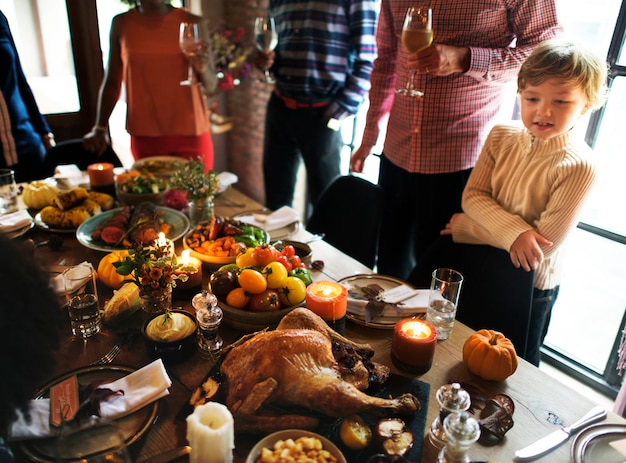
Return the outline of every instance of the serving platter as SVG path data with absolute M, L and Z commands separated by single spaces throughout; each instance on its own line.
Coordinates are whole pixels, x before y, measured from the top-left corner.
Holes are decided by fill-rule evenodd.
M 91 235 L 100 226 L 106 223 L 111 217 L 123 209 L 117 208 L 99 214 L 87 220 L 80 225 L 76 231 L 77 240 L 84 246 L 91 249 L 107 252 L 126 249 L 124 245 L 115 246 L 106 244 L 99 240 L 94 240 Z M 170 229 L 166 236 L 167 239 L 174 241 L 182 237 L 188 231 L 190 224 L 189 220 L 182 212 L 169 208 L 161 206 L 155 206 L 160 215 L 163 222 L 169 225 Z
M 626 460 L 625 456 L 610 444 L 615 442 L 626 439 L 626 425 L 610 424 L 598 424 L 589 427 L 580 432 L 575 438 L 571 445 L 571 461 L 575 463 L 622 463 Z
M 357 324 L 378 329 L 393 329 L 396 323 L 401 319 L 414 316 L 421 316 L 425 314 L 428 303 L 429 289 L 419 289 L 414 297 L 397 304 L 397 309 L 391 306 L 386 306 L 380 315 L 373 316 L 369 321 L 366 313 L 367 299 L 359 290 L 360 288 L 376 284 L 384 290 L 388 290 L 401 286 L 405 286 L 412 290 L 416 288 L 405 281 L 391 276 L 375 274 L 358 274 L 343 278 L 337 281 L 348 288 L 348 297 L 347 318 Z
M 87 385 L 93 381 L 104 382 L 110 382 L 123 377 L 135 371 L 135 368 L 119 365 L 104 365 L 102 366 L 89 366 L 70 371 L 53 379 L 33 394 L 31 399 L 35 400 L 49 397 L 49 392 L 51 387 L 68 378 L 76 376 L 79 384 Z M 147 406 L 129 414 L 114 420 L 119 426 L 127 446 L 136 442 L 144 436 L 158 417 L 159 403 L 156 401 Z M 57 443 L 57 435 L 47 438 L 27 440 L 19 443 L 20 447 L 31 460 L 40 463 L 51 463 L 55 462 L 68 463 L 77 463 L 82 460 L 68 458 L 62 454 L 58 456 Z

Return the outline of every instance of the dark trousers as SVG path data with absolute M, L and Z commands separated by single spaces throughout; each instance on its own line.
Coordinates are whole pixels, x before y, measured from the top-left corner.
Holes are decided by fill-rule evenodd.
M 385 204 L 381 228 L 378 256 L 378 273 L 389 275 L 404 279 L 408 277 L 420 257 L 432 243 L 438 239 L 441 231 L 449 221 L 453 214 L 461 211 L 461 196 L 471 170 L 442 174 L 424 174 L 410 173 L 390 162 L 383 154 L 381 160 L 379 176 L 379 184 L 385 192 Z
M 526 360 L 538 367 L 540 360 L 540 347 L 542 346 L 548 330 L 551 317 L 551 313 L 559 293 L 560 287 L 558 286 L 552 289 L 544 290 L 534 289 L 533 294 L 528 340 Z
M 340 173 L 340 155 L 343 144 L 341 133 L 327 128 L 327 121 L 324 115 L 326 107 L 306 109 L 289 109 L 276 94 L 272 94 L 269 101 L 266 117 L 263 165 L 266 198 L 265 203 L 269 209 L 275 210 L 285 205 L 292 206 L 298 170 L 301 160 L 305 163 L 307 178 L 307 194 L 310 203 L 314 205 L 321 193 Z

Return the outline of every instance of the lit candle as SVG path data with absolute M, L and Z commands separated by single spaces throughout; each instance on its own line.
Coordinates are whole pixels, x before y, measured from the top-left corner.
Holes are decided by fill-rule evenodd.
M 176 289 L 186 290 L 189 289 L 196 288 L 202 285 L 202 262 L 198 259 L 190 255 L 191 250 L 187 249 L 182 251 L 182 255 L 176 260 L 183 266 L 174 272 L 179 275 L 185 274 L 188 277 L 186 281 L 178 280 L 176 282 Z
M 195 407 L 193 413 L 187 417 L 187 439 L 191 448 L 189 459 L 191 463 L 229 463 L 233 462 L 234 434 L 234 420 L 226 406 L 216 402 L 209 402 Z
M 170 249 L 166 251 L 170 256 L 174 256 L 175 254 L 175 250 L 174 243 L 170 240 L 167 239 L 164 232 L 159 232 L 158 237 L 156 241 L 157 246 L 161 248 L 168 248 Z
M 392 338 L 391 353 L 392 360 L 395 366 L 402 370 L 415 374 L 423 374 L 431 368 L 437 341 L 437 334 L 435 328 L 431 324 L 424 320 L 413 318 L 408 318 L 400 321 L 395 325 Z
M 87 169 L 91 187 L 98 187 L 109 186 L 114 184 L 114 168 L 113 164 L 107 163 L 96 163 L 88 166 Z
M 344 286 L 338 283 L 327 281 L 318 281 L 312 283 L 307 287 L 306 298 L 306 307 L 310 310 L 318 315 L 337 331 L 342 333 L 345 326 L 345 319 L 347 308 L 348 291 Z

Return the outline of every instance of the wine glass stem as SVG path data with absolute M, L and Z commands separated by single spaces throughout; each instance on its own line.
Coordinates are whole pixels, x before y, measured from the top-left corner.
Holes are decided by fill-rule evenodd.
M 189 83 L 193 82 L 194 75 L 193 74 L 193 68 L 190 61 L 188 68 L 188 81 Z
M 412 91 L 415 89 L 414 86 L 415 69 L 412 69 L 410 73 L 410 76 L 408 81 L 407 82 L 407 90 Z

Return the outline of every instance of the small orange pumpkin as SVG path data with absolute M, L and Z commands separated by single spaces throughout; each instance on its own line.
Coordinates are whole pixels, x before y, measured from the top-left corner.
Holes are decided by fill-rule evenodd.
M 130 275 L 124 276 L 117 273 L 116 269 L 113 265 L 114 262 L 120 262 L 128 255 L 128 251 L 124 250 L 122 251 L 114 251 L 104 256 L 99 262 L 97 271 L 98 277 L 104 284 L 113 289 L 119 289 L 122 285 L 122 281 L 134 278 Z
M 465 342 L 463 348 L 463 361 L 468 368 L 470 372 L 486 380 L 502 381 L 511 375 L 516 371 L 518 364 L 517 354 L 511 341 L 500 332 L 486 329 L 481 329 L 469 337 Z

